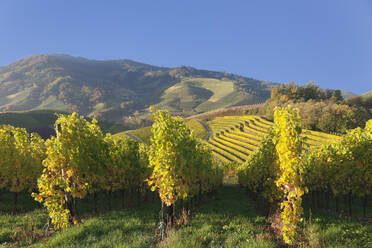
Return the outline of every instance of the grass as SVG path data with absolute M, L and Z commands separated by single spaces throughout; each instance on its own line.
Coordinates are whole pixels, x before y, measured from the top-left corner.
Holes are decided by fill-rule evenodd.
M 214 79 L 198 78 L 194 78 L 196 79 L 190 79 L 185 82 L 188 82 L 195 83 L 197 86 L 202 87 L 211 91 L 214 94 L 209 99 L 210 102 L 217 102 L 224 97 L 235 91 L 234 88 L 234 82 L 230 81 Z
M 308 247 L 341 247 L 347 248 L 350 247 L 358 247 L 363 248 L 372 247 L 372 228 L 371 224 L 363 223 L 352 219 L 344 218 L 330 217 L 329 214 L 318 214 L 317 217 L 313 218 L 311 223 L 305 228 L 305 237 L 309 240 Z
M 254 114 L 258 113 L 259 111 L 263 106 L 264 105 L 259 103 L 257 104 L 248 104 L 240 106 L 232 107 L 226 107 L 209 111 L 208 111 L 204 113 L 198 114 L 188 117 L 188 119 L 195 119 L 206 120 L 206 121 L 215 119 L 216 117 L 233 116 L 238 116 L 247 115 L 248 112 L 254 112 Z
M 310 195 L 305 195 L 303 203 L 305 216 L 304 231 L 304 235 L 308 242 L 307 247 L 372 247 L 372 233 L 371 214 L 367 214 L 372 212 L 372 206 L 368 206 L 366 210 L 367 216 L 363 218 L 363 209 L 361 199 L 357 199 L 354 197 L 352 205 L 352 217 L 348 216 L 348 205 L 345 197 L 339 197 L 339 210 L 337 214 L 335 200 L 332 196 L 329 200 L 329 209 L 325 209 L 325 202 L 321 200 L 320 201 L 322 208 L 312 205 Z
M 2 192 L 0 206 L 0 247 L 29 247 L 31 244 L 34 247 L 85 247 L 89 246 L 96 247 L 113 247 L 117 244 L 123 244 L 119 247 L 152 247 L 156 239 L 155 234 L 157 218 L 160 204 L 156 199 L 155 203 L 140 203 L 138 198 L 126 198 L 126 209 L 122 209 L 122 201 L 120 192 L 114 192 L 112 202 L 113 210 L 109 212 L 108 205 L 108 196 L 104 193 L 99 193 L 97 205 L 98 214 L 93 213 L 92 198 L 91 194 L 82 200 L 77 200 L 77 207 L 76 212 L 81 222 L 78 226 L 72 226 L 62 231 L 56 233 L 52 230 L 46 233 L 43 228 L 48 218 L 46 210 L 42 208 L 26 193 L 19 195 L 19 206 L 17 214 L 13 214 L 13 194 Z M 147 200 L 155 198 L 150 196 Z
M 232 247 L 276 247 L 275 243 L 271 240 L 265 230 L 266 221 L 264 216 L 258 214 L 248 200 L 241 200 L 245 198 L 236 185 L 225 185 L 217 194 L 214 200 L 202 206 L 199 210 L 193 217 L 190 223 L 179 228 L 170 233 L 166 241 L 160 244 L 160 247 L 166 248 L 185 248 L 190 247 L 194 248 L 203 247 L 223 247 L 227 248 Z
M 196 120 L 186 120 L 186 126 L 192 130 L 195 136 L 201 139 L 208 139 L 208 132 L 204 126 Z
M 324 210 L 314 209 L 310 216 L 307 212 L 304 231 L 304 235 L 308 242 L 306 247 L 321 248 L 341 247 L 339 248 L 358 247 L 363 248 L 372 247 L 372 226 L 370 221 L 361 221 L 359 218 L 340 215 L 339 216 L 334 213 Z
M 28 245 L 38 240 L 44 236 L 42 229 L 46 222 L 47 218 L 47 212 L 43 209 L 39 208 L 40 206 L 37 202 L 33 200 L 30 193 L 18 193 L 17 214 L 14 213 L 14 193 L 10 193 L 2 191 L 0 193 L 1 198 L 0 205 L 0 247 L 12 247 Z
M 63 113 L 55 110 L 35 110 L 33 111 L 26 111 L 10 112 L 6 112 L 0 113 L 0 125 L 5 124 L 13 125 L 13 126 L 25 128 L 35 128 L 48 126 L 52 126 L 57 118 L 56 113 Z
M 0 247 L 13 247 L 26 246 L 31 244 L 46 236 L 42 229 L 46 222 L 48 214 L 44 209 L 36 209 L 31 211 L 14 215 L 9 213 L 0 214 Z
M 175 85 L 167 89 L 162 96 L 161 101 L 158 105 L 163 108 L 165 105 L 167 110 L 174 111 L 182 111 L 184 110 L 189 111 L 195 109 L 199 105 L 206 101 L 212 96 L 213 96 L 213 92 L 201 86 L 194 82 L 188 81 L 186 80 Z
M 147 127 L 128 131 L 119 133 L 114 135 L 114 138 L 117 139 L 128 135 L 126 135 L 127 133 L 133 136 L 137 139 L 148 145 L 150 144 L 151 130 L 151 126 Z
M 59 232 L 53 237 L 42 241 L 30 247 L 155 247 L 156 238 L 155 233 L 157 221 L 158 205 L 151 204 L 149 205 L 144 205 L 138 208 L 134 208 L 118 211 L 113 211 L 100 216 L 90 218 L 80 225 L 71 227 L 61 232 Z
M 63 111 L 55 110 L 44 110 L 17 111 L 4 112 L 0 112 L 0 125 L 10 125 L 21 128 L 31 129 L 43 128 L 48 127 L 53 128 L 55 122 L 58 118 L 56 114 L 71 114 Z M 113 132 L 116 130 L 122 131 L 125 127 L 121 125 L 112 123 L 105 121 L 99 121 L 98 124 L 104 132 Z M 91 119 L 87 117 L 88 120 L 91 121 Z
M 144 203 L 136 207 L 132 203 L 131 208 L 121 209 L 121 201 L 120 194 L 113 195 L 114 211 L 107 211 L 107 195 L 100 193 L 98 204 L 99 214 L 92 214 L 91 196 L 78 202 L 78 210 L 81 221 L 80 225 L 70 227 L 62 231 L 45 233 L 43 227 L 47 219 L 47 212 L 39 207 L 26 193 L 19 196 L 19 204 L 22 208 L 18 214 L 11 214 L 13 194 L 1 192 L 0 213 L 0 247 L 158 247 L 165 248 L 190 247 L 194 248 L 203 247 L 281 247 L 280 238 L 274 236 L 267 228 L 269 224 L 265 216 L 260 213 L 260 206 L 256 205 L 237 187 L 237 177 L 225 177 L 224 185 L 217 193 L 213 199 L 203 204 L 194 211 L 190 222 L 172 230 L 163 242 L 158 243 L 157 224 L 159 216 L 160 203 Z M 311 213 L 306 199 L 304 205 L 305 214 L 304 230 L 302 236 L 304 241 L 295 247 L 331 248 L 336 247 L 372 247 L 372 227 L 369 216 L 361 221 L 362 211 L 360 207 L 353 208 L 353 217 L 348 217 L 344 214 L 340 215 L 321 209 L 312 209 Z M 340 209 L 346 209 L 346 206 L 340 205 Z
M 131 130 L 117 133 L 112 136 L 116 139 L 119 139 L 123 137 L 128 137 L 127 133 L 128 134 L 129 134 L 138 140 L 148 145 L 150 145 L 150 138 L 152 134 L 151 131 L 151 126 L 150 126 L 142 128 L 133 130 Z M 207 139 L 208 137 L 208 132 L 204 127 L 204 126 L 197 121 L 195 120 L 186 120 L 186 126 L 190 128 L 193 131 L 195 136 L 201 139 Z
M 50 237 L 46 237 L 42 230 L 47 216 L 45 210 L 37 209 L 24 214 L 13 215 L 3 214 L 0 218 L 0 239 L 3 247 L 18 247 L 22 246 L 33 247 L 155 247 L 157 242 L 157 225 L 160 203 L 154 204 L 145 204 L 135 208 L 111 211 L 101 215 L 89 218 L 79 225 L 70 227 Z M 192 219 L 191 223 L 171 232 L 167 240 L 157 246 L 162 247 L 207 247 L 247 247 L 247 245 L 255 245 L 250 247 L 274 247 L 273 243 L 265 237 L 264 228 L 265 221 L 263 216 L 257 215 L 248 201 L 241 202 L 241 194 L 240 189 L 236 186 L 224 186 L 217 194 L 215 199 L 203 205 Z
M 235 87 L 235 82 L 230 80 L 198 77 L 193 78 L 185 78 L 180 82 L 167 89 L 161 97 L 161 101 L 156 105 L 160 108 L 178 112 L 181 111 L 193 111 L 194 113 L 199 112 L 197 113 L 213 110 L 219 108 L 223 108 L 239 104 L 256 103 L 260 101 L 260 98 L 246 93 L 244 94 Z

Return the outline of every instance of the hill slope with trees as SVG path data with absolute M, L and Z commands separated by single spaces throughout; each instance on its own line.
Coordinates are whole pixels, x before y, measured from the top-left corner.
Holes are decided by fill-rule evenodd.
M 227 73 L 202 70 L 184 66 L 173 68 L 159 67 L 128 60 L 113 60 L 99 61 L 65 55 L 35 55 L 20 60 L 7 66 L 0 67 L 0 112 L 41 109 L 50 109 L 70 112 L 75 111 L 87 116 L 114 121 L 120 120 L 124 117 L 143 110 L 151 105 L 156 105 L 164 109 L 170 109 L 176 112 L 186 112 L 193 114 L 218 108 L 224 107 L 262 102 L 269 98 L 271 89 L 275 84 Z M 225 88 L 225 92 L 220 91 Z

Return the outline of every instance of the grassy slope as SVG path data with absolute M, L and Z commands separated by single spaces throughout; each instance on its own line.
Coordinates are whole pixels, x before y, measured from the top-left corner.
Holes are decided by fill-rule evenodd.
M 49 127 L 53 128 L 53 126 L 57 118 L 57 114 L 70 114 L 66 112 L 55 110 L 31 110 L 29 111 L 18 111 L 4 112 L 0 112 L 0 125 L 11 125 L 17 127 L 29 129 L 35 129 L 45 127 Z M 122 131 L 125 127 L 120 125 L 114 124 L 104 121 L 99 121 L 98 124 L 104 132 L 112 132 L 116 130 Z
M 50 233 L 51 237 L 46 237 L 43 228 L 47 219 L 47 212 L 43 209 L 38 209 L 21 214 L 16 215 L 4 214 L 0 214 L 0 247 L 30 247 L 31 243 L 35 247 L 132 247 L 153 247 L 156 240 L 155 232 L 157 219 L 156 217 L 159 210 L 159 204 L 148 204 L 135 208 L 130 208 L 123 210 L 112 211 L 102 215 L 89 218 L 83 223 L 77 226 L 73 226 L 55 234 Z
M 145 127 L 143 128 L 122 132 L 112 135 L 116 139 L 127 136 L 127 133 L 133 136 L 139 140 L 147 144 L 150 144 L 151 131 L 151 127 Z M 206 129 L 204 128 L 202 124 L 195 120 L 186 120 L 186 125 L 193 131 L 195 136 L 202 139 L 207 139 L 208 137 L 208 133 Z
M 208 132 L 202 124 L 195 120 L 187 120 L 186 123 L 187 127 L 191 129 L 196 137 L 200 138 L 201 139 L 207 139 L 208 137 Z
M 43 237 L 43 233 L 42 229 L 46 222 L 48 214 L 44 209 L 38 209 L 21 214 L 14 215 L 3 213 L 5 214 L 0 214 L 0 247 L 16 247 L 25 246 L 37 241 L 41 237 Z
M 189 111 L 194 110 L 197 112 L 203 112 L 213 110 L 218 108 L 231 106 L 239 103 L 252 101 L 253 104 L 260 100 L 256 97 L 248 94 L 244 94 L 235 88 L 234 81 L 206 78 L 184 78 L 182 81 L 167 89 L 161 97 L 162 101 L 157 105 L 161 108 L 165 108 L 174 111 L 180 111 L 184 110 Z
M 236 186 L 224 186 L 217 194 L 215 200 L 205 203 L 193 218 L 190 223 L 171 233 L 167 241 L 160 244 L 159 247 L 248 247 L 275 247 L 274 243 L 265 236 L 263 227 L 264 217 L 256 214 L 248 200 L 241 201 L 242 195 Z M 91 218 L 79 225 L 71 227 L 49 238 L 43 239 L 31 247 L 152 247 L 156 247 L 157 236 L 155 235 L 159 204 L 149 204 L 136 208 L 109 212 L 103 215 Z M 0 223 L 8 222 L 8 232 L 10 222 L 11 227 L 19 226 L 27 228 L 27 221 L 34 221 L 40 230 L 46 217 L 44 211 L 36 210 L 25 215 L 21 215 L 15 219 L 3 216 L 0 219 Z M 14 245 L 20 245 L 35 242 L 35 239 L 28 242 L 12 243 Z
M 200 105 L 206 104 L 211 97 L 212 104 L 202 107 L 208 109 L 226 106 L 241 101 L 246 102 L 257 98 L 260 102 L 268 98 L 268 92 L 275 84 L 227 73 L 202 70 L 189 67 L 163 68 L 128 60 L 117 60 L 99 61 L 64 55 L 37 55 L 25 58 L 9 65 L 0 68 L 0 111 L 30 110 L 37 109 L 55 109 L 65 111 L 75 111 L 88 116 L 111 121 L 121 120 L 127 116 L 142 110 L 150 105 L 163 104 L 171 110 L 180 111 L 193 110 Z M 180 89 L 172 88 L 176 84 L 183 85 Z M 251 92 L 257 96 L 253 99 L 250 93 L 243 92 Z
M 211 120 L 217 117 L 230 116 L 234 116 L 247 115 L 247 112 L 250 111 L 257 113 L 259 109 L 263 107 L 263 104 L 247 104 L 249 105 L 235 106 L 236 107 L 221 108 L 206 112 L 199 114 L 193 115 L 186 118 L 189 119 L 210 120 Z
M 26 207 L 23 213 L 15 215 L 7 214 L 11 200 L 11 194 L 2 194 L 2 201 L 0 205 L 0 247 L 30 247 L 33 243 L 33 247 L 156 247 L 157 237 L 157 223 L 160 207 L 159 203 L 149 203 L 143 204 L 139 207 L 120 210 L 120 198 L 116 198 L 116 210 L 89 218 L 77 226 L 73 226 L 46 238 L 42 229 L 45 223 L 47 215 L 44 209 L 35 209 L 36 204 L 21 196 L 19 203 Z M 225 185 L 217 193 L 214 199 L 204 204 L 195 211 L 190 223 L 172 231 L 167 239 L 157 247 L 194 247 L 281 247 L 267 231 L 267 219 L 256 211 L 247 195 L 242 193 L 236 185 Z M 355 211 L 352 218 L 334 214 L 324 210 L 313 209 L 310 222 L 309 211 L 305 200 L 305 210 L 306 216 L 304 234 L 304 239 L 308 241 L 299 247 L 371 247 L 372 241 L 371 235 L 372 231 L 372 225 L 366 222 L 359 221 L 360 211 Z M 102 194 L 99 198 L 99 209 L 107 209 L 107 200 Z M 89 209 L 91 198 L 84 203 L 78 203 L 82 208 Z M 84 211 L 81 215 L 86 216 Z M 92 212 L 87 215 L 92 216 Z
M 113 135 L 114 140 L 115 139 L 118 139 L 124 137 L 128 137 L 127 134 L 129 134 L 133 136 L 137 139 L 145 143 L 146 144 L 150 144 L 151 130 L 151 126 L 147 127 L 146 127 L 138 129 L 121 132 L 118 133 Z
M 178 248 L 191 247 L 189 248 L 208 247 L 272 247 L 276 247 L 274 242 L 269 239 L 264 229 L 265 217 L 257 214 L 252 205 L 247 199 L 243 200 L 245 197 L 236 185 L 229 185 L 222 188 L 218 193 L 215 200 L 202 206 L 197 214 L 192 219 L 190 223 L 171 233 L 167 241 L 160 245 L 160 247 Z
M 8 112 L 0 113 L 0 125 L 5 124 L 12 125 L 17 127 L 28 128 L 35 128 L 48 126 L 52 126 L 57 118 L 56 113 L 66 113 L 54 110 L 36 110 L 34 111 L 26 111 Z
M 13 207 L 13 194 L 2 192 L 0 204 L 0 247 L 28 247 L 33 244 L 36 247 L 86 247 L 90 245 L 94 247 L 112 247 L 116 244 L 124 244 L 120 247 L 151 247 L 155 240 L 154 232 L 156 228 L 157 215 L 160 207 L 160 203 L 142 203 L 139 208 L 135 199 L 126 198 L 126 206 L 133 206 L 130 208 L 122 209 L 122 201 L 120 193 L 114 193 L 112 200 L 113 211 L 109 211 L 107 194 L 100 193 L 98 197 L 97 207 L 100 214 L 96 215 L 93 211 L 92 204 L 92 196 L 88 195 L 84 200 L 77 200 L 77 213 L 82 223 L 59 232 L 55 233 L 53 231 L 46 233 L 42 230 L 45 224 L 48 216 L 46 210 L 39 207 L 31 197 L 29 193 L 25 193 L 19 196 L 18 209 L 19 212 L 15 215 L 11 214 Z
M 311 219 L 309 213 L 305 205 L 306 221 L 304 231 L 304 237 L 308 240 L 306 246 L 315 248 L 320 247 L 334 247 L 341 248 L 358 247 L 362 248 L 372 247 L 372 224 L 365 221 L 359 221 L 357 216 L 362 216 L 362 213 L 354 214 L 353 219 L 347 216 L 337 215 L 334 213 L 324 210 L 312 210 Z
M 29 193 L 19 193 L 18 198 L 18 209 L 20 208 L 21 213 L 15 215 L 11 214 L 14 206 L 13 203 L 14 195 L 10 193 L 0 192 L 0 247 L 6 247 L 26 245 L 34 242 L 38 239 L 43 236 L 42 230 L 47 218 L 47 213 L 44 209 L 40 209 L 36 201 L 34 201 Z
M 72 227 L 64 231 L 57 233 L 54 237 L 36 244 L 32 247 L 112 247 L 153 247 L 156 241 L 154 233 L 156 229 L 156 215 L 158 211 L 158 205 L 145 205 L 138 208 L 118 211 L 113 211 L 103 215 L 91 218 L 86 221 L 81 225 Z

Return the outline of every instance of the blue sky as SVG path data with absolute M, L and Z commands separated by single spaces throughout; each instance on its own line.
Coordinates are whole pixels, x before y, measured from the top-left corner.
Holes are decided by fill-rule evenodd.
M 372 0 L 314 0 L 310 1 L 288 0 L 183 0 L 134 0 L 111 1 L 75 0 L 52 1 L 48 0 L 0 0 L 0 65 L 6 65 L 26 56 L 44 53 L 63 53 L 95 59 L 110 59 L 125 58 L 156 65 L 169 67 L 183 65 L 199 68 L 230 72 L 269 81 L 286 83 L 292 80 L 299 84 L 304 84 L 312 80 L 323 88 L 338 88 L 358 93 L 362 93 L 372 89 Z

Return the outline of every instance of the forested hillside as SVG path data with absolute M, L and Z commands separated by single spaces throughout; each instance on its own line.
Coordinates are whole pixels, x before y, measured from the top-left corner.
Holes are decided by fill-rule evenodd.
M 349 129 L 364 126 L 366 121 L 372 117 L 371 110 L 367 103 L 369 102 L 364 100 L 360 97 L 355 97 L 344 100 L 341 90 L 324 90 L 312 83 L 302 86 L 291 83 L 276 87 L 272 90 L 270 99 L 265 102 L 264 106 L 260 109 L 259 113 L 263 115 L 270 120 L 274 120 L 274 108 L 278 106 L 286 106 L 291 105 L 299 109 L 300 114 L 302 118 L 301 124 L 303 128 L 331 133 L 344 133 Z
M 66 111 L 75 111 L 88 116 L 113 121 L 121 120 L 126 116 L 145 109 L 151 105 L 156 105 L 160 108 L 188 114 L 193 114 L 218 108 L 236 105 L 249 104 L 265 101 L 270 95 L 270 90 L 274 84 L 262 81 L 226 73 L 201 70 L 183 66 L 174 68 L 159 67 L 128 60 L 115 60 L 99 61 L 65 55 L 38 55 L 27 57 L 5 67 L 0 67 L 0 111 L 43 109 L 52 109 Z

